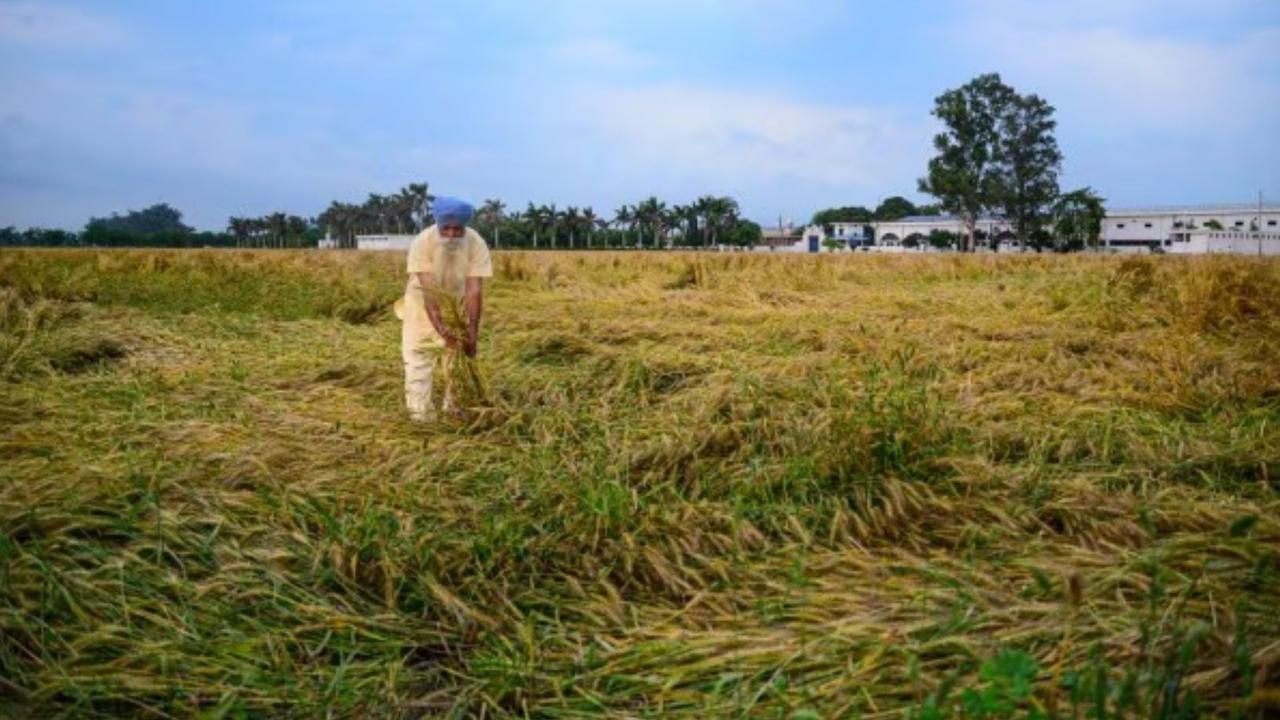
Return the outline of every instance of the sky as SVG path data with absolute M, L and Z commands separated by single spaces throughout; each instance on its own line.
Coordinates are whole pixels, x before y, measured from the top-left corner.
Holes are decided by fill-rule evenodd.
M 802 222 L 824 206 L 875 205 L 892 194 L 927 202 L 917 190 L 940 126 L 930 114 L 936 95 L 992 71 L 1020 92 L 1039 94 L 1056 108 L 1064 190 L 1091 185 L 1113 207 L 1280 199 L 1280 0 L 497 0 L 348 1 L 300 0 L 193 2 L 0 0 L 0 225 L 81 228 L 89 218 L 168 201 L 199 229 L 225 229 L 227 217 L 282 211 L 313 217 L 334 200 L 354 202 L 425 180 L 433 193 L 502 200 L 513 210 L 531 203 L 591 206 L 604 216 L 653 194 L 672 205 L 706 194 L 734 196 L 747 217 L 772 225 L 780 217 Z

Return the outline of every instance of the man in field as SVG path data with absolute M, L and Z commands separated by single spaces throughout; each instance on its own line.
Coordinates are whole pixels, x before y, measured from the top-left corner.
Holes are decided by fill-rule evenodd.
M 405 370 L 405 399 L 411 418 L 417 421 L 434 420 L 435 410 L 431 400 L 433 367 L 438 359 L 446 359 L 452 354 L 444 351 L 460 349 L 470 357 L 475 356 L 483 304 L 483 279 L 494 275 L 489 250 L 481 235 L 466 226 L 474 214 L 473 206 L 457 198 L 441 197 L 435 200 L 433 207 L 435 223 L 416 236 L 410 248 L 407 265 L 408 279 L 403 309 L 402 354 Z M 444 367 L 446 382 L 442 408 L 447 412 L 455 411 L 452 389 L 448 383 L 449 369 Z

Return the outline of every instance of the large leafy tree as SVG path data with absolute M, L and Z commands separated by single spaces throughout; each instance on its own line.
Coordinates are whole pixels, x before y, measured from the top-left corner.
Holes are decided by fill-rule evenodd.
M 873 214 L 875 220 L 886 221 L 896 220 L 918 213 L 915 205 L 905 198 L 900 196 L 892 196 L 879 203 Z
M 850 223 L 865 223 L 871 221 L 873 217 L 872 211 L 862 206 L 846 206 L 842 207 L 830 208 L 817 211 L 812 217 L 811 224 L 827 226 L 837 222 Z
M 933 139 L 937 154 L 929 163 L 927 176 L 919 181 L 920 190 L 937 198 L 942 210 L 960 215 L 967 229 L 962 249 L 972 251 L 978 218 L 985 212 L 999 211 L 1013 224 L 1015 235 L 1023 242 L 1040 243 L 1046 236 L 1043 230 L 1058 192 L 1058 173 L 1063 159 L 1055 138 L 1054 108 L 1035 94 L 1023 96 L 1004 83 L 996 73 L 979 76 L 958 89 L 946 91 L 936 99 L 933 114 L 945 124 L 945 130 Z
M 934 137 L 937 155 L 929 161 L 927 176 L 919 181 L 920 191 L 936 197 L 944 210 L 960 216 L 967 230 L 963 245 L 964 251 L 972 251 L 979 216 L 1001 206 L 1001 187 L 1005 179 L 1001 159 L 1001 123 L 1016 96 L 1015 92 L 1003 82 L 998 74 L 992 73 L 979 76 L 958 89 L 948 90 L 936 98 L 933 113 L 945 126 L 945 130 Z
M 998 168 L 996 190 L 999 205 L 1020 241 L 1033 243 L 1039 250 L 1043 239 L 1048 236 L 1042 231 L 1050 218 L 1050 210 L 1059 192 L 1058 177 L 1062 156 L 1053 133 L 1056 126 L 1053 107 L 1036 95 L 1021 96 L 1014 93 L 1008 99 L 999 120 Z
M 182 223 L 182 213 L 166 203 L 161 203 L 139 210 L 129 210 L 123 215 L 114 212 L 107 218 L 90 218 L 85 230 L 119 231 L 142 234 L 169 233 L 191 233 L 194 229 Z
M 1052 214 L 1056 248 L 1060 251 L 1073 251 L 1091 247 L 1096 249 L 1101 231 L 1101 225 L 1105 216 L 1104 199 L 1099 196 L 1088 186 L 1059 196 L 1053 206 Z
M 750 247 L 759 243 L 764 235 L 760 225 L 750 220 L 738 220 L 719 240 L 725 244 L 743 247 Z

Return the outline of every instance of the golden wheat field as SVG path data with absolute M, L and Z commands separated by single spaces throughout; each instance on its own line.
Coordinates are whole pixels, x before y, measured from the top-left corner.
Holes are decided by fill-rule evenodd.
M 390 308 L 403 289 L 402 254 L 299 251 L 6 251 L 0 252 L 0 715 L 15 717 L 415 717 L 1106 718 L 1268 717 L 1280 710 L 1280 262 L 1241 258 L 1136 258 L 1004 256 L 788 257 L 643 253 L 496 253 L 478 361 L 490 398 L 465 420 L 415 426 L 403 413 L 398 324 Z

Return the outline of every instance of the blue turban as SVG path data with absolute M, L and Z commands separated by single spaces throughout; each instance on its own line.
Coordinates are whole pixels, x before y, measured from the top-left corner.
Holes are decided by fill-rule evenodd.
M 475 212 L 473 206 L 463 200 L 452 197 L 436 197 L 433 206 L 433 213 L 436 224 L 441 225 L 448 223 L 455 223 L 464 225 L 471 220 Z

